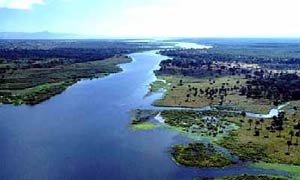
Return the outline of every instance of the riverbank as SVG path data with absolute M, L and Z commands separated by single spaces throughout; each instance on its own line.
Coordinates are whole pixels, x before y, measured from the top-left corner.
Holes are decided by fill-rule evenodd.
M 298 116 L 286 115 L 285 129 L 280 132 L 278 131 L 270 132 L 270 128 L 272 123 L 272 119 L 263 119 L 259 118 L 245 117 L 240 114 L 218 111 L 208 111 L 178 110 L 139 110 L 144 117 L 149 117 L 151 118 L 140 120 L 141 126 L 145 125 L 149 128 L 141 128 L 138 130 L 145 130 L 154 129 L 158 127 L 163 127 L 174 131 L 178 131 L 196 143 L 201 142 L 216 144 L 227 151 L 217 151 L 222 154 L 225 152 L 230 154 L 234 157 L 237 157 L 240 164 L 250 164 L 250 168 L 256 168 L 281 171 L 289 173 L 294 179 L 299 175 L 294 173 L 299 170 L 300 157 L 297 136 L 293 139 L 291 147 L 285 144 L 291 139 L 290 133 L 293 129 L 293 121 L 292 117 L 298 118 Z M 201 162 L 191 160 L 195 153 L 188 153 L 191 148 L 186 145 L 176 145 L 177 150 L 177 154 L 173 152 L 174 159 L 178 164 L 190 167 L 220 166 L 214 163 L 214 159 L 206 158 L 205 164 L 196 164 Z M 200 153 L 199 158 L 205 158 L 200 155 L 206 154 Z M 278 166 L 277 163 L 283 163 Z M 281 134 L 279 138 L 278 133 Z M 227 164 L 222 167 L 228 166 Z
M 221 148 L 225 148 L 232 156 L 237 157 L 241 164 L 255 162 L 264 163 L 268 162 L 273 168 L 267 168 L 270 170 L 276 170 L 290 173 L 290 177 L 296 178 L 294 172 L 290 171 L 285 168 L 280 168 L 274 163 L 282 163 L 286 166 L 294 164 L 293 169 L 298 170 L 300 159 L 300 155 L 297 149 L 298 141 L 295 133 L 298 129 L 294 129 L 295 121 L 295 116 L 290 103 L 286 103 L 276 107 L 271 100 L 263 99 L 256 99 L 249 98 L 240 94 L 240 89 L 247 84 L 247 78 L 236 75 L 199 77 L 201 78 L 178 75 L 157 75 L 157 80 L 149 85 L 149 90 L 152 94 L 162 89 L 165 91 L 164 96 L 153 103 L 155 111 L 159 110 L 159 122 L 166 127 L 182 133 L 193 139 L 194 143 L 203 141 L 218 144 Z M 214 164 L 212 160 L 204 161 L 208 164 L 199 164 L 201 161 L 191 161 L 196 153 L 188 153 L 190 148 L 186 145 L 177 145 L 177 156 L 173 154 L 173 159 L 180 165 L 202 168 L 201 167 Z M 236 177 L 229 177 L 226 179 L 287 179 L 270 176 L 238 176 Z M 281 120 L 285 119 L 284 125 L 284 129 L 280 130 L 274 126 L 274 121 L 273 117 L 281 117 Z M 215 94 L 214 90 L 221 90 L 226 92 L 221 96 L 208 96 L 211 90 Z M 281 112 L 289 107 L 289 113 L 283 118 Z M 209 113 L 200 107 L 212 107 L 213 111 Z M 150 121 L 146 125 L 152 124 L 149 130 L 158 127 Z M 248 167 L 264 169 L 262 166 L 253 166 Z M 278 137 L 278 133 L 282 134 Z
M 289 172 L 291 175 L 291 179 L 294 180 L 300 180 L 300 166 L 297 166 L 284 164 L 268 163 L 260 162 L 259 163 L 255 163 L 250 165 L 251 167 L 264 169 L 271 170 L 279 170 Z
M 11 77 L 16 76 L 14 81 L 18 81 L 25 77 L 32 76 L 27 78 L 30 78 L 36 76 L 44 79 L 43 81 L 47 82 L 47 83 L 27 88 L 23 88 L 23 86 L 17 87 L 19 88 L 15 90 L 11 89 L 4 90 L 0 90 L 0 103 L 7 104 L 22 105 L 20 104 L 34 105 L 38 104 L 54 96 L 63 92 L 70 86 L 74 84 L 82 79 L 86 79 L 99 78 L 106 76 L 112 73 L 117 73 L 123 70 L 119 67 L 119 64 L 132 62 L 132 59 L 127 56 L 117 56 L 115 57 L 99 61 L 86 62 L 82 63 L 77 63 L 70 65 L 62 65 L 55 68 L 47 69 L 37 69 L 19 70 L 17 75 L 10 75 Z M 24 84 L 27 86 L 32 86 L 29 84 Z M 34 82 L 35 78 L 30 81 Z M 5 84 L 0 85 L 5 87 Z

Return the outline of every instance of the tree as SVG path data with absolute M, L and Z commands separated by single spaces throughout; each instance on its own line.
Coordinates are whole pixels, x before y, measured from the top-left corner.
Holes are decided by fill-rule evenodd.
M 300 133 L 298 130 L 295 134 L 296 138 L 297 137 L 295 145 L 299 145 L 299 141 Z
M 184 80 L 180 79 L 178 86 L 183 86 L 183 81 Z
M 281 137 L 281 132 L 284 130 L 282 126 L 278 126 L 276 129 L 280 132 L 279 133 L 277 137 Z
M 263 128 L 264 119 L 262 118 L 260 119 L 261 131 Z
M 260 125 L 260 121 L 256 121 L 255 124 L 255 129 L 259 129 L 256 127 Z
M 267 138 L 269 138 L 269 133 L 271 129 L 271 127 L 266 127 L 267 133 L 264 137 Z
M 252 124 L 253 123 L 253 119 L 249 119 L 248 122 L 250 127 L 249 130 L 251 130 Z
M 296 115 L 297 111 L 297 107 L 295 106 L 293 107 L 294 111 L 294 117 Z
M 254 136 L 260 136 L 260 131 L 259 130 L 255 130 L 255 132 Z
M 244 111 L 242 111 L 241 113 L 241 117 L 242 115 L 244 119 L 246 116 L 246 112 Z
M 288 150 L 287 151 L 286 155 L 290 155 L 290 147 L 292 144 L 292 142 L 291 141 L 287 141 Z
M 293 138 L 295 134 L 293 130 L 292 130 L 289 132 L 290 138 L 291 136 L 290 140 L 292 143 L 293 139 Z

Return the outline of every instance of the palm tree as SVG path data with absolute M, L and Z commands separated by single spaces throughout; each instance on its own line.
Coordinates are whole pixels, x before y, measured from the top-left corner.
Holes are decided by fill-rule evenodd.
M 296 111 L 297 111 L 297 107 L 295 106 L 292 108 Z
M 280 132 L 279 133 L 277 137 L 281 137 L 281 132 L 284 130 L 282 126 L 278 126 L 276 129 Z
M 298 130 L 295 134 L 296 138 L 297 137 L 295 145 L 299 145 L 299 141 L 300 133 Z
M 267 138 L 269 138 L 269 133 L 271 129 L 271 127 L 266 127 L 267 133 L 264 137 Z
M 254 136 L 260 136 L 260 131 L 259 130 L 255 130 L 255 132 Z
M 296 115 L 297 111 L 297 107 L 295 106 L 293 107 L 294 111 L 294 117 Z
M 252 124 L 253 123 L 253 119 L 249 119 L 248 122 L 250 127 L 249 130 L 251 130 Z
M 244 111 L 242 111 L 241 114 L 243 117 L 244 119 L 246 116 L 246 112 Z
M 291 137 L 290 141 L 292 142 L 293 140 L 293 138 L 295 134 L 293 130 L 292 129 L 289 133 L 289 134 Z
M 260 125 L 260 121 L 256 121 L 255 124 L 255 129 L 259 129 L 256 127 Z
M 287 141 L 288 149 L 287 153 L 286 154 L 286 155 L 290 155 L 290 147 L 292 144 L 292 142 L 291 141 Z
M 262 128 L 264 121 L 264 119 L 262 117 L 260 120 L 261 127 L 261 131 L 263 128 Z

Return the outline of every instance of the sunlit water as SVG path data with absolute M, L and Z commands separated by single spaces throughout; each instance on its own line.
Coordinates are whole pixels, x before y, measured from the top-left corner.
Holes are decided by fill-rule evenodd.
M 213 47 L 209 45 L 207 45 L 192 43 L 180 42 L 176 42 L 175 47 L 179 47 L 181 48 L 183 47 L 189 49 L 209 49 Z
M 130 111 L 137 108 L 149 107 L 151 103 L 157 96 L 144 97 L 148 90 L 148 84 L 155 79 L 153 72 L 162 60 L 167 58 L 152 52 L 137 53 L 129 55 L 134 59 L 132 63 L 121 65 L 124 71 L 104 78 L 91 80 L 84 80 L 74 85 L 61 94 L 54 97 L 47 101 L 35 106 L 22 106 L 0 105 L 0 177 L 4 180 L 83 180 L 97 179 L 161 179 L 165 180 L 172 179 L 191 179 L 197 176 L 221 176 L 234 175 L 242 173 L 266 173 L 277 174 L 278 172 L 250 169 L 239 165 L 223 169 L 204 169 L 186 168 L 178 166 L 172 161 L 169 152 L 171 145 L 190 141 L 177 132 L 164 129 L 158 129 L 147 131 L 135 131 L 130 128 Z

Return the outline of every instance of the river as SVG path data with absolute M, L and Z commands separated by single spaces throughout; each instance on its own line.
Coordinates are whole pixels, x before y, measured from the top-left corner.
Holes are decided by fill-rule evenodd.
M 190 141 L 177 132 L 163 129 L 156 129 L 148 131 L 135 131 L 130 128 L 130 111 L 137 108 L 147 108 L 159 95 L 145 96 L 148 90 L 148 84 L 156 79 L 152 71 L 159 67 L 160 61 L 167 58 L 152 51 L 137 53 L 129 55 L 135 60 L 130 63 L 121 65 L 123 72 L 111 75 L 100 79 L 88 80 L 83 80 L 72 86 L 62 93 L 36 106 L 22 106 L 0 105 L 0 177 L 4 180 L 62 180 L 123 179 L 176 180 L 191 179 L 197 176 L 205 177 L 234 175 L 246 173 L 282 174 L 279 172 L 248 168 L 239 165 L 222 169 L 197 169 L 178 166 L 172 161 L 169 151 L 171 146 L 175 144 Z

